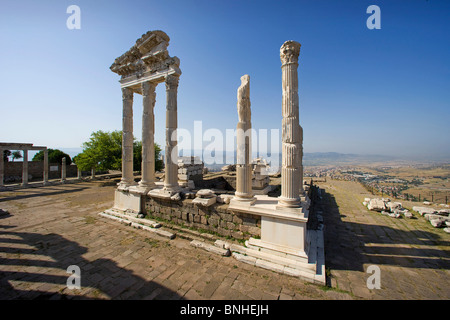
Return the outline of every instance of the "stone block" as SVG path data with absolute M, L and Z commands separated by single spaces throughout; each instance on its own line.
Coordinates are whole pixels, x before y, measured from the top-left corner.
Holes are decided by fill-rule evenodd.
M 232 231 L 231 234 L 232 237 L 236 239 L 243 239 L 244 237 L 244 236 L 243 232 L 239 231 Z
M 237 215 L 233 215 L 232 222 L 239 224 L 242 224 L 243 223 L 242 219 L 238 216 Z
M 214 226 L 215 226 L 215 227 L 219 225 L 219 220 L 213 217 L 209 217 L 211 218 L 207 219 L 209 225 Z
M 257 227 L 250 226 L 249 228 L 248 226 L 248 230 L 247 232 L 254 236 L 260 236 L 261 234 L 261 228 Z
M 236 229 L 236 225 L 235 224 L 231 222 L 227 222 L 226 224 L 227 228 L 232 230 Z
M 221 227 L 218 227 L 218 230 L 217 230 L 219 234 L 226 237 L 227 236 L 231 236 L 231 230 L 228 230 Z
M 181 218 L 182 213 L 181 210 L 174 210 L 173 215 L 173 216 L 177 218 Z
M 204 216 L 204 215 L 208 215 L 209 213 L 208 209 L 207 208 L 199 207 L 201 208 L 196 208 L 198 212 L 198 214 Z

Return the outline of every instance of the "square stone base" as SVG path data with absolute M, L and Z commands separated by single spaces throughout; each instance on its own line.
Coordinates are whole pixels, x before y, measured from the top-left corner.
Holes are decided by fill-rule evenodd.
M 271 244 L 286 252 L 297 252 L 297 254 L 306 256 L 306 231 L 307 233 L 306 225 L 306 221 L 302 220 L 294 221 L 296 220 L 288 220 L 267 216 L 261 216 L 261 243 Z
M 144 204 L 145 200 L 143 194 L 134 192 L 127 190 L 116 190 L 115 193 L 114 204 L 113 208 L 122 211 L 131 211 L 137 213 L 144 213 Z

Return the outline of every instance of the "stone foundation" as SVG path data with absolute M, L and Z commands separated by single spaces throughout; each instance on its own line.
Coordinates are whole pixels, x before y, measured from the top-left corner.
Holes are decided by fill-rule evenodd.
M 259 238 L 261 234 L 261 216 L 242 213 L 236 213 L 229 211 L 227 204 L 214 204 L 208 207 L 199 206 L 194 204 L 191 199 L 187 199 L 177 202 L 148 197 L 145 203 L 145 211 L 150 218 L 157 219 L 173 223 L 180 226 L 195 228 L 200 231 L 205 230 L 212 233 L 216 233 L 222 236 L 241 240 L 253 237 Z

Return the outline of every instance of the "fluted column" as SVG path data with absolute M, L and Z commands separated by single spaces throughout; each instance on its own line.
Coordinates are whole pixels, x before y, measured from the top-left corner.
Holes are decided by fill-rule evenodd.
M 280 56 L 282 64 L 282 140 L 282 146 L 281 195 L 278 202 L 279 206 L 292 207 L 300 207 L 300 194 L 302 186 L 302 158 L 303 154 L 302 147 L 303 132 L 299 122 L 299 107 L 298 84 L 298 59 L 300 52 L 300 43 L 293 41 L 286 41 L 280 49 Z
M 134 184 L 133 167 L 133 91 L 129 88 L 122 88 L 123 106 L 123 117 L 122 150 L 122 178 L 120 184 L 121 186 L 126 187 Z
M 252 190 L 252 176 L 251 155 L 251 122 L 250 83 L 249 85 L 250 78 L 247 74 L 241 77 L 241 85 L 238 89 L 237 94 L 237 105 L 239 120 L 237 127 L 237 153 L 236 176 L 236 185 L 235 200 L 244 201 L 251 201 L 255 200 Z
M 23 162 L 22 179 L 22 185 L 24 186 L 28 184 L 28 150 L 24 149 L 26 150 L 23 150 Z
M 164 189 L 170 191 L 176 191 L 178 188 L 178 159 L 177 138 L 176 134 L 177 126 L 177 92 L 179 76 L 169 75 L 165 77 L 166 91 L 166 136 L 165 159 L 165 174 Z
M 143 188 L 148 189 L 154 186 L 155 178 L 155 163 L 154 140 L 154 110 L 156 94 L 155 89 L 157 84 L 147 81 L 142 83 L 143 106 L 142 129 L 142 156 L 141 179 L 139 186 Z

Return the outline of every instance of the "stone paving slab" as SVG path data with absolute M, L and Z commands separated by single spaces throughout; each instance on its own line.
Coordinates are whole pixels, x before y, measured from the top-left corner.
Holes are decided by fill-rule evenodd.
M 315 299 L 448 299 L 448 238 L 437 237 L 418 223 L 405 225 L 402 219 L 394 221 L 368 212 L 364 207 L 355 205 L 359 198 L 345 193 L 345 185 L 329 185 L 335 189 L 325 187 L 324 206 L 330 210 L 324 210 L 326 259 L 331 287 L 315 285 L 287 275 L 280 274 L 190 246 L 190 240 L 178 238 L 172 240 L 101 217 L 97 214 L 113 206 L 114 187 L 91 182 L 16 190 L 9 192 L 0 192 L 0 209 L 6 210 L 11 214 L 0 216 L 0 299 L 207 299 L 273 299 L 292 300 Z M 374 262 L 380 265 L 382 276 L 382 290 L 367 290 L 365 267 Z M 66 271 L 69 265 L 78 265 L 81 270 L 81 289 L 66 288 L 69 275 Z

